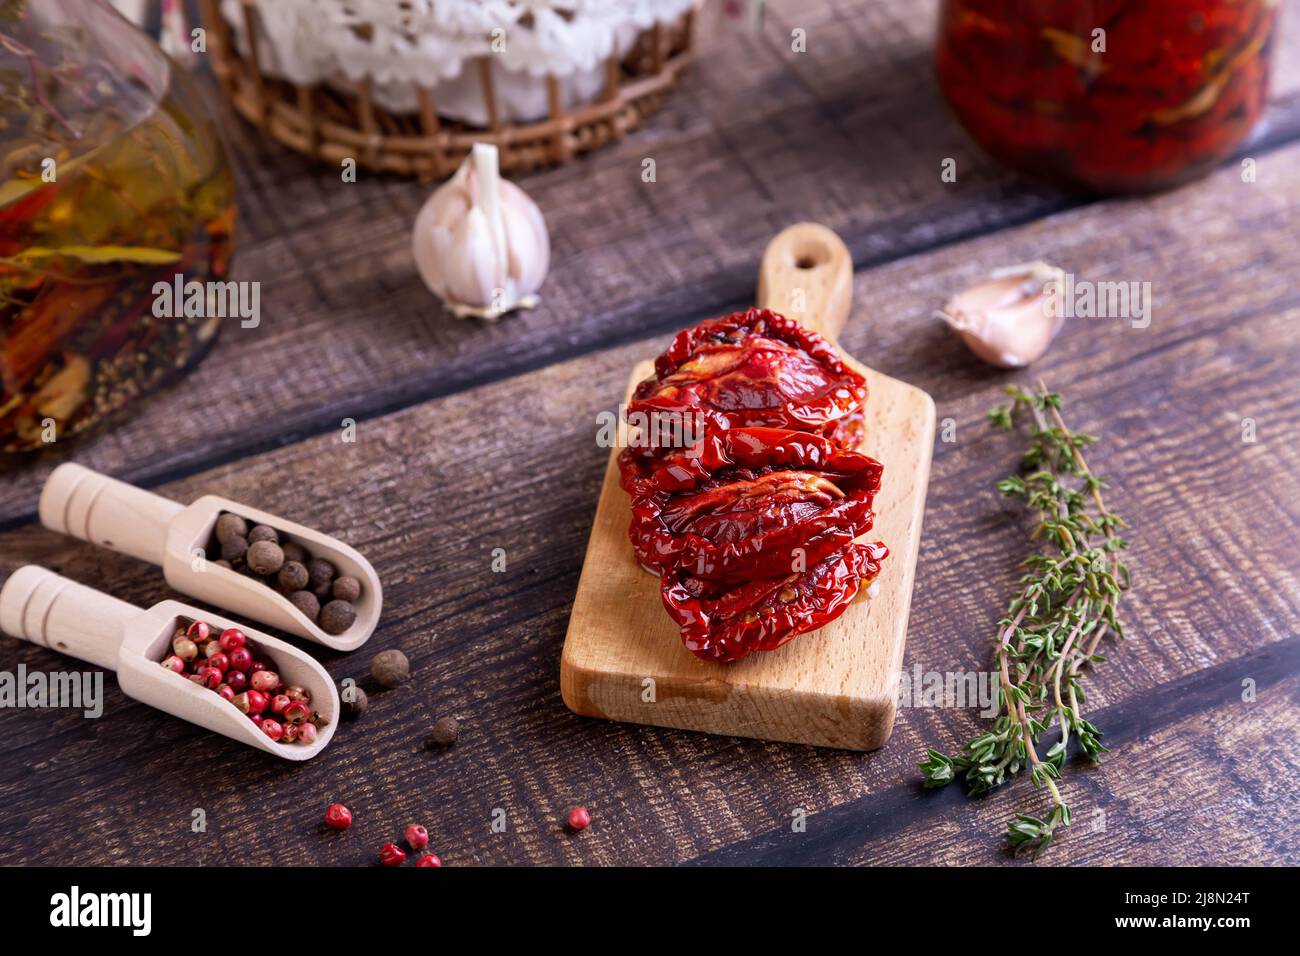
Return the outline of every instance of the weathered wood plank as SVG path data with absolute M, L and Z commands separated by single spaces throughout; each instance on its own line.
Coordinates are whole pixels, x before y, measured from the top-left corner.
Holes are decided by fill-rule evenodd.
M 328 434 L 172 482 L 163 491 L 181 500 L 212 489 L 342 536 L 372 559 L 385 582 L 386 618 L 370 649 L 350 656 L 320 654 L 335 677 L 361 676 L 371 651 L 399 645 L 412 657 L 416 677 L 401 689 L 373 696 L 371 712 L 307 767 L 284 767 L 111 694 L 102 720 L 27 710 L 7 711 L 0 749 L 0 862 L 18 862 L 35 852 L 76 854 L 84 862 L 365 862 L 411 818 L 423 818 L 448 862 L 678 862 L 787 827 L 794 808 L 819 812 L 884 795 L 917 780 L 913 764 L 924 745 L 952 746 L 979 725 L 970 711 L 905 709 L 887 749 L 865 756 L 577 719 L 565 711 L 558 694 L 558 658 L 606 453 L 594 444 L 597 412 L 617 402 L 629 366 L 654 344 L 634 343 L 361 423 L 355 445 Z M 980 423 L 1001 382 L 1028 379 L 978 368 L 929 314 L 953 288 L 995 265 L 1045 256 L 1089 279 L 1152 281 L 1155 309 L 1147 330 L 1114 320 L 1072 320 L 1037 372 L 1067 394 L 1067 420 L 1105 436 L 1092 462 L 1112 483 L 1111 504 L 1133 523 L 1135 590 L 1124 602 L 1132 637 L 1089 682 L 1090 708 L 1135 707 L 1204 669 L 1262 651 L 1295 635 L 1300 618 L 1294 539 L 1300 508 L 1284 490 L 1300 466 L 1300 449 L 1287 440 L 1300 416 L 1293 376 L 1300 353 L 1300 293 L 1287 281 L 1300 267 L 1291 227 L 1300 193 L 1300 146 L 1264 158 L 1258 184 L 1242 184 L 1233 171 L 1155 200 L 1098 205 L 859 274 L 844 346 L 882 371 L 925 387 L 956 426 L 956 442 L 937 444 L 905 667 L 944 671 L 986 668 L 991 634 L 1023 551 L 1023 523 L 1000 503 L 991 484 L 1012 467 L 1018 446 Z M 140 604 L 168 596 L 154 570 L 28 526 L 0 534 L 0 568 L 35 561 Z M 1142 827 L 1176 843 L 1167 859 L 1210 861 L 1219 844 L 1198 852 L 1194 830 L 1163 822 L 1153 810 Z M 444 711 L 465 719 L 463 742 L 444 754 L 419 751 L 422 730 Z M 2 641 L 0 669 L 67 667 L 67 661 L 35 647 Z M 340 839 L 312 832 L 326 802 L 351 801 L 362 821 Z M 984 855 L 995 838 L 982 829 L 962 829 L 940 847 L 920 844 L 914 860 L 964 847 Z M 563 808 L 576 800 L 591 806 L 597 825 L 577 838 L 558 829 Z M 1144 750 L 1122 743 L 1110 772 L 1140 776 Z M 945 803 L 931 801 L 908 811 L 936 826 L 952 825 Z M 1175 808 L 1203 793 L 1194 782 L 1170 777 Z M 1007 793 L 988 820 L 1033 801 Z M 1256 418 L 1259 442 L 1242 443 L 1241 418 Z M 208 833 L 190 832 L 191 810 L 207 810 Z M 507 833 L 490 832 L 493 808 L 507 810 Z M 506 551 L 506 571 L 491 571 L 494 547 Z M 1161 850 L 1131 846 L 1136 859 Z
M 1300 792 L 1276 783 L 1300 767 L 1295 749 L 1285 744 L 1300 727 L 1300 638 L 1290 638 L 1103 709 L 1095 718 L 1108 728 L 1107 744 L 1122 747 L 1123 756 L 1094 768 L 1076 760 L 1069 765 L 1064 789 L 1076 822 L 1049 851 L 1053 865 L 1293 865 L 1300 856 L 1300 836 L 1290 824 L 1300 806 Z M 788 827 L 690 861 L 697 865 L 906 865 L 921 860 L 933 865 L 992 865 L 1009 859 L 995 837 L 1016 812 L 1035 812 L 1025 784 L 978 799 L 967 799 L 956 785 L 939 792 L 922 792 L 913 781 L 809 817 L 802 833 Z M 1244 700 L 1246 679 L 1254 696 Z M 990 837 L 972 842 L 971 833 Z
M 754 262 L 769 237 L 794 220 L 824 221 L 845 238 L 859 266 L 884 262 L 1062 209 L 1076 201 L 1016 179 L 983 156 L 949 118 L 932 79 L 930 50 L 935 1 L 891 0 L 848 4 L 771 4 L 763 33 L 731 32 L 712 41 L 686 85 L 647 130 L 571 166 L 528 177 L 524 184 L 547 214 L 553 240 L 553 267 L 540 309 L 490 325 L 452 320 L 418 282 L 409 255 L 409 227 L 428 189 L 409 182 L 365 177 L 355 183 L 260 141 L 246 124 L 230 126 L 243 203 L 236 279 L 261 282 L 262 326 L 247 331 L 230 322 L 211 359 L 181 385 L 147 402 L 108 430 L 73 445 L 79 461 L 150 484 L 336 427 L 343 417 L 362 419 L 591 350 L 662 332 L 751 297 Z M 1275 67 L 1275 99 L 1262 135 L 1266 144 L 1300 135 L 1300 25 L 1283 16 Z M 65 453 L 60 449 L 38 458 L 0 464 L 0 527 L 33 515 L 35 488 Z M 958 159 L 958 183 L 943 184 L 937 172 L 943 157 Z M 791 52 L 790 31 L 797 25 L 807 30 L 807 53 Z M 642 182 L 642 162 L 656 162 L 656 182 Z

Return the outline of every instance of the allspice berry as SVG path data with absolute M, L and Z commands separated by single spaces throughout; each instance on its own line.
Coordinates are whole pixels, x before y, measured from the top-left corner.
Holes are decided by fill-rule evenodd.
M 268 540 L 260 540 L 249 545 L 245 558 L 250 570 L 257 574 L 264 575 L 274 574 L 280 570 L 284 562 L 284 554 L 278 545 Z
M 285 560 L 278 573 L 277 582 L 280 588 L 288 595 L 305 589 L 309 581 L 309 574 L 305 565 L 295 560 Z
M 335 599 L 348 602 L 355 602 L 360 598 L 361 586 L 358 579 L 349 575 L 342 575 L 333 582 L 332 593 Z
M 277 531 L 269 526 L 265 525 L 255 525 L 247 535 L 250 545 L 259 541 L 269 541 L 278 545 L 279 543 L 279 535 Z
M 457 742 L 459 729 L 458 721 L 453 716 L 442 716 L 433 725 L 429 741 L 430 745 L 444 747 L 453 745 Z
M 347 720 L 355 720 L 363 714 L 368 706 L 368 698 L 365 692 L 358 686 L 353 686 L 346 689 L 341 696 L 342 713 Z
M 300 590 L 290 595 L 289 600 L 300 612 L 312 622 L 316 622 L 320 609 L 319 603 L 314 594 L 305 590 Z
M 248 534 L 248 527 L 246 521 L 241 517 L 233 513 L 225 512 L 218 517 L 215 527 L 215 535 L 218 542 L 224 546 L 229 538 L 233 537 L 246 538 Z
M 356 617 L 356 612 L 353 606 L 348 602 L 339 600 L 332 600 L 321 609 L 319 622 L 320 626 L 327 634 L 336 635 L 344 633 L 351 627 Z
M 286 561 L 291 561 L 306 565 L 310 559 L 305 548 L 296 542 L 292 541 L 282 541 L 281 548 L 285 556 Z
M 395 687 L 407 680 L 409 676 L 409 660 L 400 650 L 383 650 L 372 659 L 371 668 L 371 676 L 381 685 L 388 688 Z
M 308 588 L 314 592 L 331 585 L 336 575 L 336 570 L 330 562 L 317 558 L 313 558 L 308 562 L 309 582 Z
M 250 546 L 244 537 L 233 535 L 221 543 L 221 555 L 222 559 L 232 563 L 243 561 Z

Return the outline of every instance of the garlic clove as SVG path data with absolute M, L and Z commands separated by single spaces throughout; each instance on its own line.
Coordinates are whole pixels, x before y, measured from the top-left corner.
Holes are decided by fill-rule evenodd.
M 539 301 L 536 294 L 549 268 L 549 238 L 541 211 L 521 188 L 499 178 L 496 147 L 477 143 L 459 170 L 430 196 L 415 219 L 412 242 L 413 257 L 424 283 L 459 317 L 473 316 L 492 319 L 517 308 L 532 308 Z
M 451 244 L 449 229 L 442 223 L 462 221 L 469 210 L 469 203 L 457 193 L 444 193 L 440 192 L 435 193 L 425 204 L 417 215 L 413 231 L 412 250 L 417 269 L 426 286 L 440 298 L 447 299 L 446 260 Z
M 505 201 L 502 209 L 504 221 L 509 264 L 508 273 L 519 289 L 532 293 L 539 288 L 549 268 L 549 238 L 540 211 L 514 184 L 502 183 L 509 188 L 502 193 L 508 196 L 512 190 L 518 192 L 524 201 L 513 199 Z
M 492 303 L 494 290 L 502 284 L 496 265 L 496 245 L 487 218 L 480 208 L 475 207 L 449 229 L 442 230 L 438 237 L 444 255 L 446 297 L 453 302 L 476 304 Z
M 1043 355 L 1063 324 L 1063 314 L 1056 301 L 1064 281 L 1064 271 L 1042 261 L 996 269 L 986 280 L 952 297 L 939 314 L 977 356 L 992 365 L 1009 369 L 1026 367 Z

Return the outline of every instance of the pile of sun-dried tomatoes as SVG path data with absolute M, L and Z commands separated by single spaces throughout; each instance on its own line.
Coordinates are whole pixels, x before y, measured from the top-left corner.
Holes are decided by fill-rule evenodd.
M 662 598 L 688 649 L 704 659 L 728 663 L 753 651 L 773 649 L 840 616 L 861 588 L 874 579 L 888 550 L 881 544 L 853 543 L 873 525 L 872 502 L 881 482 L 882 464 L 853 450 L 861 443 L 866 389 L 864 378 L 843 363 L 833 345 L 793 321 L 768 310 L 752 309 L 705 322 L 682 332 L 656 361 L 655 374 L 636 387 L 628 418 L 655 424 L 642 432 L 655 437 L 620 452 L 621 483 L 634 500 L 630 536 L 638 561 L 661 577 Z

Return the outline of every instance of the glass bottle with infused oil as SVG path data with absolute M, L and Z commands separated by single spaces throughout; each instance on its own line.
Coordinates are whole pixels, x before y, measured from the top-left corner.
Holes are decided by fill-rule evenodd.
M 0 448 L 9 453 L 39 448 L 86 429 L 191 368 L 207 353 L 218 333 L 221 319 L 158 306 L 155 285 L 224 280 L 229 270 L 234 220 L 233 179 L 213 126 L 189 79 L 157 46 L 100 0 L 0 0 Z

